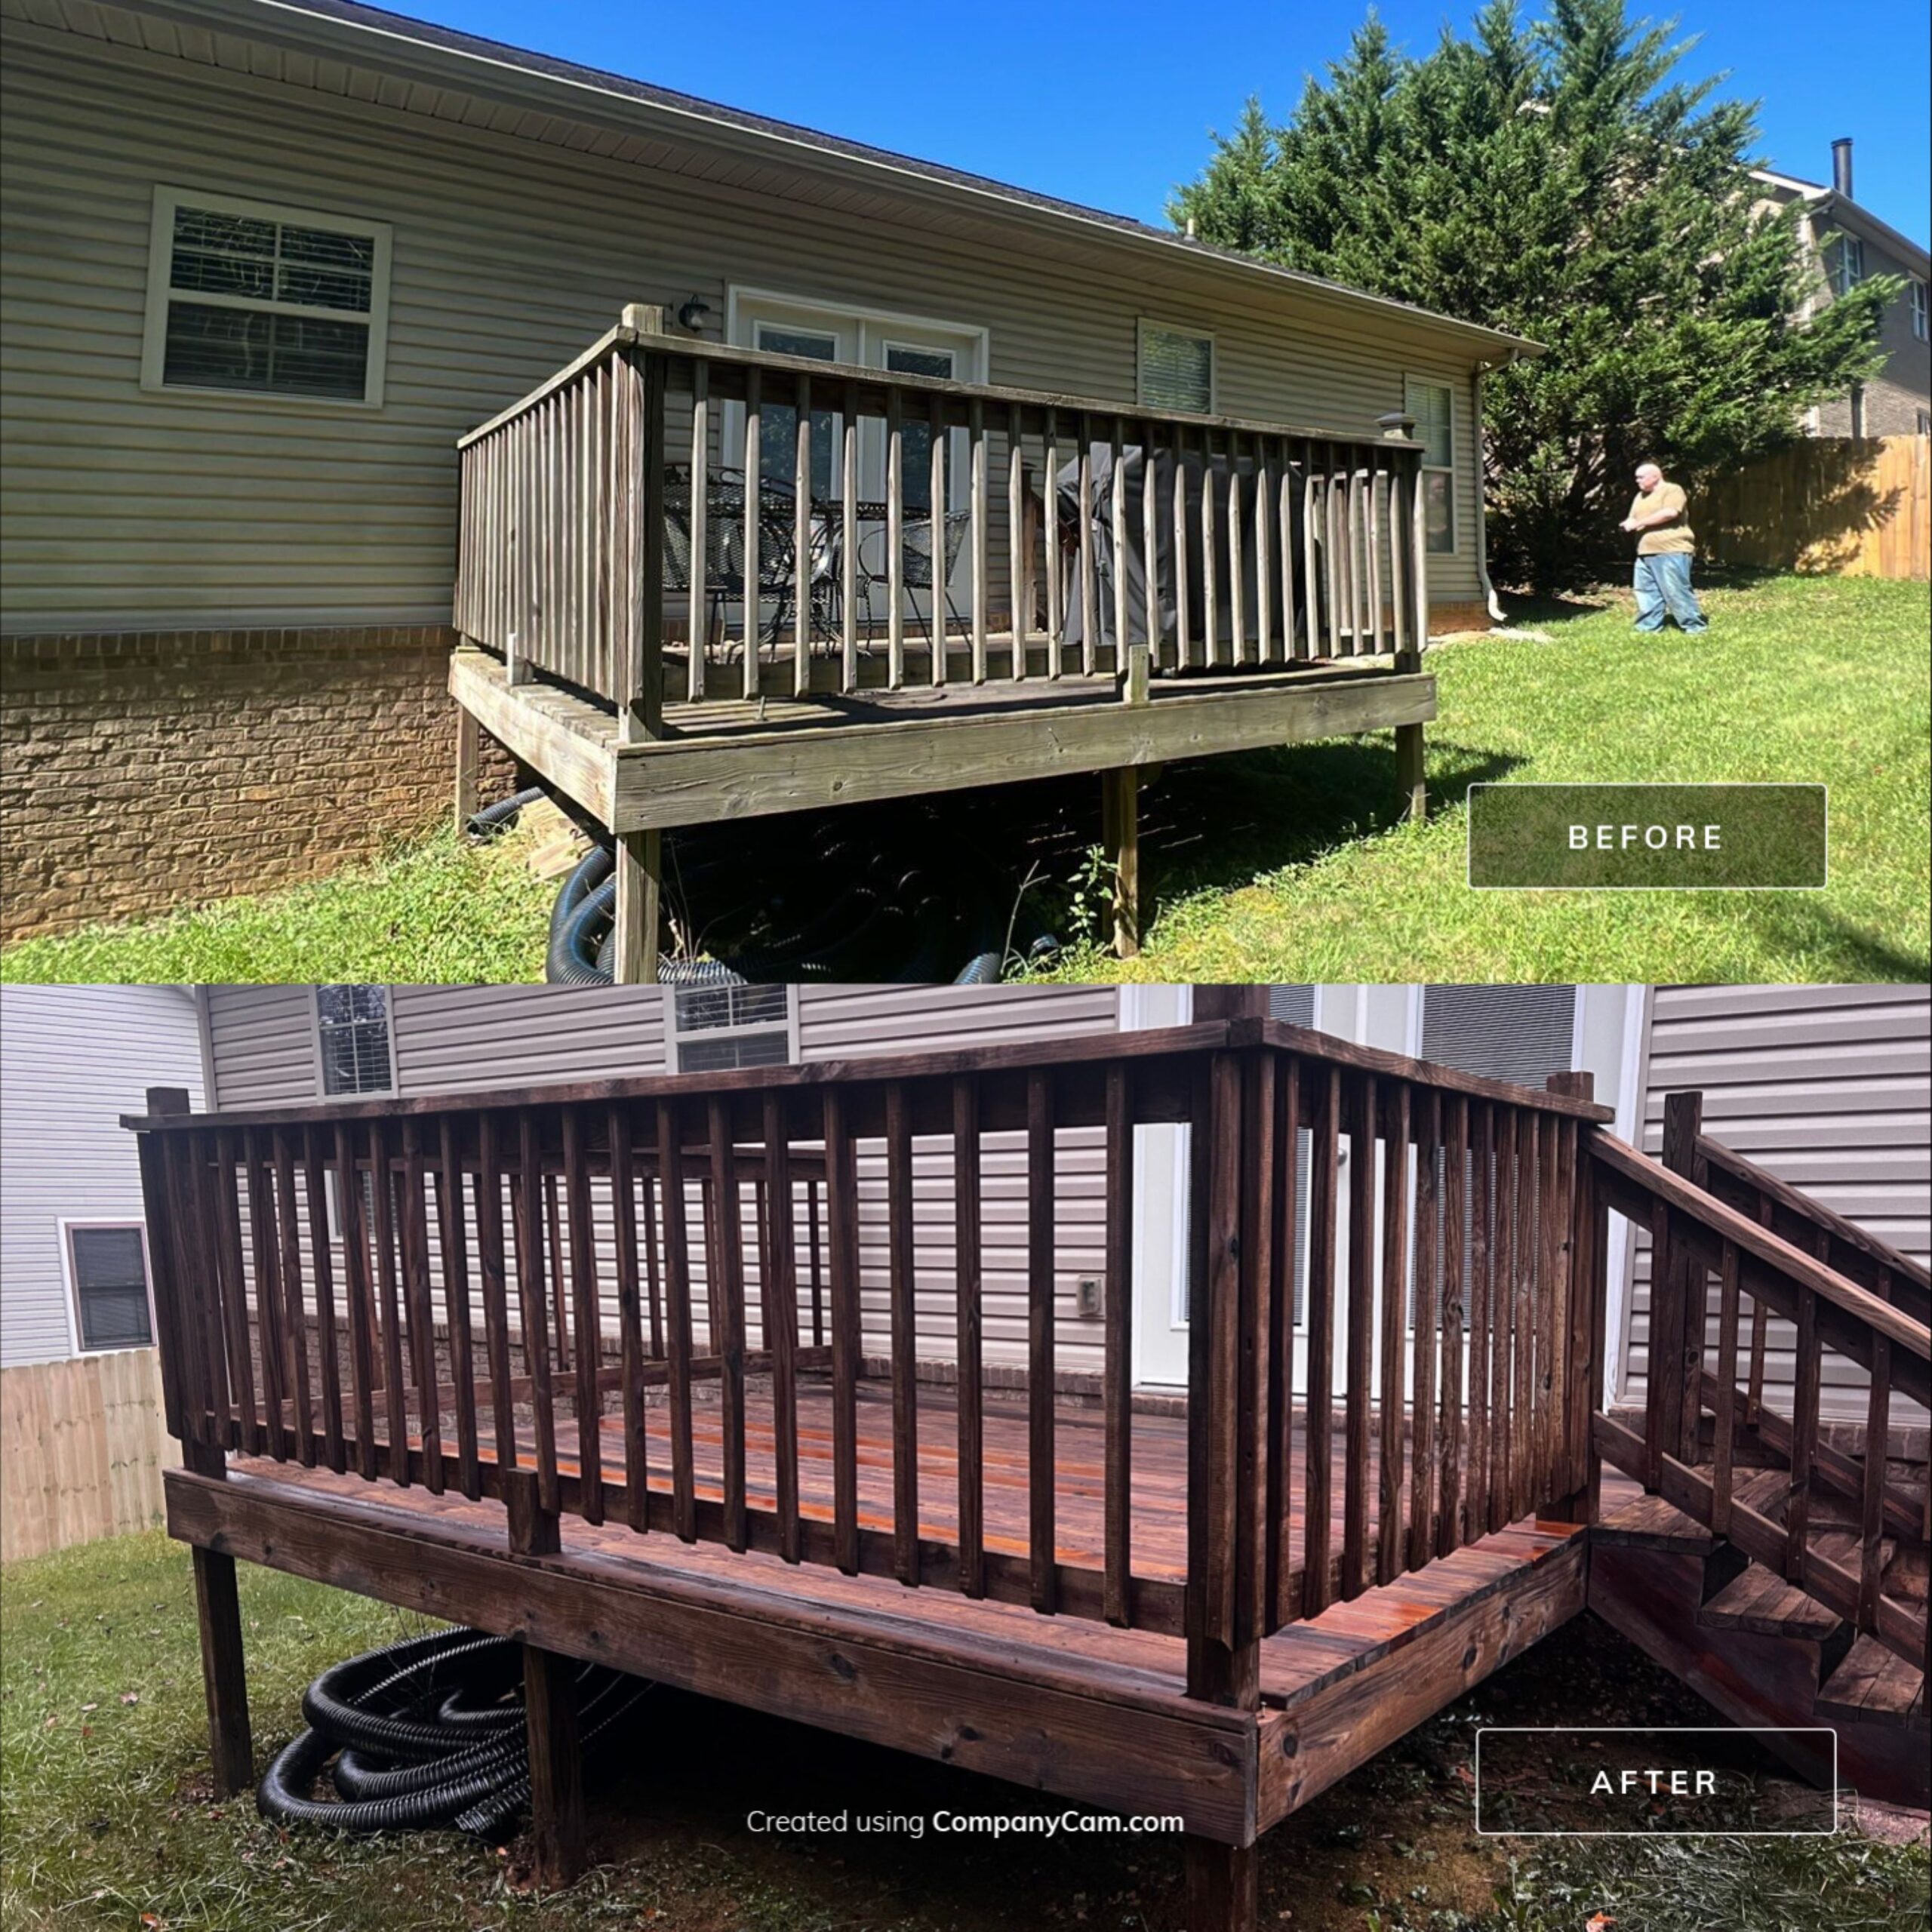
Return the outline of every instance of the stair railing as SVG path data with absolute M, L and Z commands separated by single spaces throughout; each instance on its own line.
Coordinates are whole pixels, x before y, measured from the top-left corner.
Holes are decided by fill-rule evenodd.
M 1806 1592 L 1909 1663 L 1927 1666 L 1927 1617 L 1884 1589 L 1887 1541 L 1923 1537 L 1924 1500 L 1890 1476 L 1886 1453 L 1894 1398 L 1932 1407 L 1932 1330 L 1702 1184 L 1697 1097 L 1673 1096 L 1666 1110 L 1663 1165 L 1601 1131 L 1590 1140 L 1597 1186 L 1611 1209 L 1650 1232 L 1653 1251 L 1651 1361 L 1642 1434 L 1601 1413 L 1592 1418 L 1593 1442 L 1602 1458 Z M 1796 1331 L 1792 1413 L 1787 1420 L 1765 1406 L 1761 1350 L 1752 1349 L 1740 1383 L 1740 1301 L 1746 1297 Z M 1820 1399 L 1826 1355 L 1856 1364 L 1869 1378 L 1863 1454 L 1853 1456 L 1822 1438 Z M 1810 1532 L 1810 1504 L 1814 1484 L 1844 1494 L 1860 1505 L 1855 1569 L 1820 1546 Z M 1789 1489 L 1782 1523 L 1737 1494 L 1737 1453 L 1741 1446 L 1777 1457 L 1789 1469 Z M 1711 1432 L 1711 1466 L 1700 1466 L 1706 1417 Z M 1710 1284 L 1718 1281 L 1715 1322 L 1710 1321 Z

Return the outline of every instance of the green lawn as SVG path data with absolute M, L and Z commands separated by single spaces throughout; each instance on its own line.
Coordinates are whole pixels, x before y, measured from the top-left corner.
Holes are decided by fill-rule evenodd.
M 1622 595 L 1518 610 L 1512 620 L 1549 638 L 1478 638 L 1432 653 L 1441 713 L 1429 737 L 1432 817 L 1420 827 L 1392 823 L 1393 764 L 1387 739 L 1343 741 L 1176 767 L 1145 795 L 1145 863 L 1154 910 L 1143 955 L 1124 970 L 1091 942 L 1072 946 L 1054 971 L 1066 980 L 1133 976 L 1173 981 L 1853 981 L 1924 978 L 1928 971 L 1931 614 L 1925 585 L 1786 577 L 1708 592 L 1713 629 L 1703 638 L 1633 636 Z M 0 977 L 44 980 L 498 980 L 537 977 L 553 891 L 502 854 L 466 849 L 447 835 L 380 864 L 287 893 L 12 948 L 0 955 Z M 1477 893 L 1466 886 L 1466 789 L 1475 780 L 1753 780 L 1823 781 L 1830 787 L 1831 883 L 1823 893 Z M 975 812 L 988 858 L 1018 879 L 1035 871 L 1056 926 L 1067 932 L 1078 858 L 1064 839 L 1028 848 L 1011 831 L 1020 803 L 1088 839 L 1098 827 L 1090 780 Z
M 0 1921 L 12 1932 L 1180 1932 L 1183 1915 L 1178 1847 L 1148 1838 L 759 1835 L 746 1822 L 755 1808 L 899 1814 L 1059 1809 L 1017 1787 L 663 1690 L 645 1700 L 617 1754 L 591 1776 L 592 1872 L 568 1894 L 531 1895 L 518 1844 L 496 1847 L 450 1832 L 358 1840 L 266 1823 L 248 1799 L 212 1801 L 188 1553 L 157 1532 L 100 1542 L 0 1573 Z M 1473 1835 L 1469 1767 L 1477 1724 L 1709 1723 L 1705 1707 L 1602 1626 L 1580 1618 L 1267 1835 L 1262 1854 L 1263 1924 L 1314 1932 L 1580 1932 L 1595 1912 L 1635 1932 L 1923 1932 L 1928 1905 L 1925 1849 L 1886 1847 L 1849 1832 L 1832 1839 L 1513 1840 Z M 241 1593 L 258 1763 L 291 1734 L 303 1685 L 328 1663 L 417 1626 L 374 1602 L 242 1564 Z

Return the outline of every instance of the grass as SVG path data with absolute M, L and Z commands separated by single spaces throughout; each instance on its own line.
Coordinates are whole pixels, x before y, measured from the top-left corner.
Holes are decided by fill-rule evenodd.
M 266 1823 L 248 1800 L 215 1803 L 210 1794 L 188 1554 L 157 1532 L 101 1542 L 10 1567 L 0 1580 L 0 1921 L 10 1928 L 220 1932 L 1180 1932 L 1183 1915 L 1177 1849 L 1149 1839 L 758 1835 L 746 1823 L 754 1807 L 879 1813 L 1058 1810 L 1017 1787 L 662 1690 L 646 1700 L 623 1759 L 592 1777 L 593 1872 L 569 1894 L 536 1896 L 523 1883 L 521 1846 L 491 1847 L 450 1832 L 357 1840 Z M 1263 1844 L 1263 1924 L 1318 1932 L 1581 1932 L 1593 1913 L 1644 1932 L 1917 1932 L 1927 1920 L 1927 1854 L 1847 1833 L 1831 1839 L 1573 1841 L 1479 1838 L 1472 1835 L 1468 1767 L 1476 1723 L 1709 1722 L 1703 1706 L 1598 1623 L 1572 1623 L 1267 1835 Z M 258 1758 L 291 1734 L 302 1685 L 329 1662 L 416 1626 L 381 1605 L 243 1564 L 240 1583 Z
M 1144 860 L 1154 912 L 1142 957 L 1125 968 L 1089 939 L 1063 953 L 1052 976 L 1074 981 L 1133 976 L 1170 981 L 1860 981 L 1923 979 L 1929 969 L 1928 605 L 1926 586 L 1852 579 L 1779 577 L 1710 589 L 1711 632 L 1700 638 L 1632 636 L 1622 593 L 1512 613 L 1550 641 L 1480 637 L 1432 653 L 1441 714 L 1429 737 L 1432 817 L 1422 826 L 1394 824 L 1392 759 L 1388 740 L 1352 740 L 1177 766 L 1144 795 Z M 21 943 L 0 954 L 0 977 L 14 980 L 504 981 L 538 977 L 552 885 L 534 880 L 510 853 L 472 850 L 447 835 L 314 885 L 147 921 Z M 1823 893 L 1475 893 L 1465 884 L 1466 790 L 1477 780 L 1821 780 L 1830 787 L 1832 879 Z M 1096 819 L 1091 780 L 1035 787 L 999 811 L 962 799 L 986 857 L 1017 881 L 1038 857 L 1010 828 L 1029 818 L 1081 828 Z M 1079 932 L 1078 833 L 1052 848 L 1042 893 L 1058 931 Z

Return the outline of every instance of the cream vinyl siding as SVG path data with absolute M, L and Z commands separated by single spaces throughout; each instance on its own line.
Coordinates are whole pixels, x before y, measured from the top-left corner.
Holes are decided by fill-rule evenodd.
M 1475 438 L 1467 415 L 1474 346 L 1435 325 L 1284 284 L 1278 291 L 1205 261 L 1149 264 L 1146 250 L 1095 230 L 1053 238 L 1028 220 L 909 186 L 902 196 L 841 189 L 834 167 L 758 165 L 694 139 L 681 146 L 347 72 L 340 64 L 180 29 L 153 15 L 77 9 L 75 20 L 128 21 L 127 40 L 180 50 L 186 58 L 32 24 L 23 11 L 59 17 L 50 0 L 0 0 L 4 12 L 5 434 L 5 624 L 10 630 L 205 624 L 432 622 L 447 620 L 453 561 L 456 436 L 534 386 L 614 321 L 623 303 L 706 300 L 717 332 L 732 283 L 869 309 L 943 315 L 989 331 L 991 380 L 1134 401 L 1138 316 L 1156 306 L 1165 323 L 1214 334 L 1219 409 L 1358 435 L 1402 402 L 1405 372 L 1451 383 L 1458 412 L 1457 555 L 1431 560 L 1433 592 L 1444 601 L 1475 596 Z M 151 214 L 157 183 L 388 222 L 394 230 L 383 406 L 353 411 L 288 398 L 143 392 L 140 382 Z M 279 81 L 214 63 L 251 60 Z
M 121 1114 L 142 1112 L 149 1086 L 185 1088 L 196 1108 L 203 1105 L 201 1055 L 194 1004 L 187 990 L 172 986 L 0 986 L 0 1365 L 66 1358 L 75 1353 L 61 1244 L 62 1221 L 141 1223 L 143 1208 L 135 1138 L 120 1127 Z
M 1715 1138 L 1909 1254 L 1926 1260 L 1932 1241 L 1932 997 L 1924 987 L 1876 986 L 1660 987 L 1654 992 L 1644 1091 L 1644 1149 L 1660 1155 L 1664 1097 L 1672 1091 L 1702 1090 L 1706 1130 Z M 1634 1241 L 1632 1308 L 1622 1401 L 1641 1404 L 1647 1391 L 1651 1253 L 1647 1233 Z M 1849 1420 L 1863 1420 L 1860 1374 L 1827 1352 L 1823 1413 Z M 1793 1373 L 1794 1331 L 1781 1321 L 1770 1326 L 1766 1383 L 1774 1405 L 1788 1411 Z M 1714 1295 L 1709 1340 L 1716 1339 Z

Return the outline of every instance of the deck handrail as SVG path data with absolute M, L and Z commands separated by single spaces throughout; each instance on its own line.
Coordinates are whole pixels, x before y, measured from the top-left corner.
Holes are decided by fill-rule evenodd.
M 1534 1513 L 1579 1519 L 1588 1487 L 1589 1395 L 1601 1374 L 1602 1252 L 1584 1149 L 1604 1115 L 1566 1075 L 1543 1094 L 1245 1017 L 1143 1033 L 771 1069 L 195 1115 L 182 1094 L 153 1094 L 138 1132 L 169 1425 L 205 1473 L 235 1452 L 503 1502 L 554 1521 L 568 1515 L 1186 1637 L 1196 1695 L 1251 1705 L 1261 1638 Z M 1134 1523 L 1133 1263 L 1136 1130 L 1170 1124 L 1189 1130 L 1191 1220 L 1186 1561 Z M 1024 1534 L 1002 1543 L 985 1518 L 988 1432 L 1001 1414 L 987 1376 L 986 1160 L 992 1136 L 1008 1137 L 1026 1175 L 1019 1437 L 1028 1503 Z M 1097 1486 L 1056 1460 L 1068 1397 L 1092 1395 L 1091 1377 L 1062 1377 L 1064 1163 L 1079 1143 L 1101 1172 L 1102 1312 L 1082 1339 L 1098 1352 Z M 865 1490 L 856 1407 L 869 1377 L 891 1398 L 891 1489 Z M 920 1414 L 943 1403 L 957 1438 L 959 1479 L 949 1496 L 921 1496 Z M 799 1404 L 807 1394 L 830 1414 L 828 1497 L 802 1490 Z M 915 1154 L 924 1200 L 952 1189 L 946 1258 L 924 1254 L 912 1211 Z M 751 1379 L 769 1378 L 773 1448 L 755 1482 L 746 1443 Z M 950 1329 L 934 1350 L 935 1272 L 949 1278 Z M 884 1205 L 860 1207 L 861 1143 Z
M 1143 700 L 1149 676 L 1385 654 L 1414 660 L 1427 632 L 1427 546 L 1419 443 L 1398 411 L 1367 435 L 824 361 L 675 336 L 628 318 L 516 403 L 458 439 L 461 485 L 455 627 L 505 657 L 513 678 L 542 673 L 614 703 L 627 737 L 663 735 L 665 704 L 731 695 L 754 700 L 953 679 L 1115 678 L 1128 702 Z M 763 431 L 768 409 L 789 414 L 790 458 L 774 476 Z M 834 424 L 834 475 L 814 483 L 814 414 Z M 721 472 L 738 478 L 734 495 L 713 501 Z M 728 448 L 724 409 L 738 411 Z
M 1912 1663 L 1927 1667 L 1927 1619 L 1884 1589 L 1887 1537 L 1932 1535 L 1932 1500 L 1906 1491 L 1891 1478 L 1887 1460 L 1893 1394 L 1932 1407 L 1932 1329 L 1781 1236 L 1762 1218 L 1743 1212 L 1700 1183 L 1700 1169 L 1712 1151 L 1701 1131 L 1701 1095 L 1687 1092 L 1667 1096 L 1663 1164 L 1600 1130 L 1591 1137 L 1592 1164 L 1608 1205 L 1650 1234 L 1653 1254 L 1651 1363 L 1641 1432 L 1600 1413 L 1592 1418 L 1593 1442 L 1602 1457 Z M 1858 1365 L 1869 1377 L 1863 1453 L 1854 1457 L 1824 1439 L 1820 1424 L 1824 1358 L 1828 1352 Z M 1810 1499 L 1814 1484 L 1838 1491 L 1861 1506 L 1857 1568 L 1821 1550 L 1810 1534 Z M 1734 1494 L 1739 1450 L 1747 1449 L 1790 1472 L 1782 1523 Z M 1767 1399 L 1765 1335 L 1770 1314 L 1795 1324 L 1796 1362 L 1789 1416 L 1778 1415 Z M 1740 1302 L 1752 1301 L 1753 1335 L 1740 1370 Z M 1706 1419 L 1709 1418 L 1710 1472 L 1703 1468 Z M 1718 1287 L 1715 1337 L 1711 1333 L 1712 1278 Z

